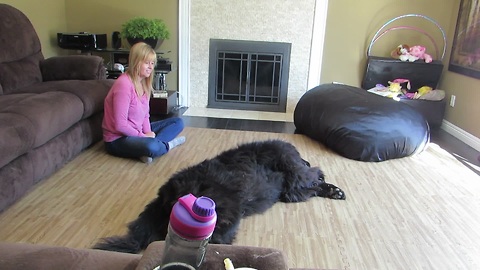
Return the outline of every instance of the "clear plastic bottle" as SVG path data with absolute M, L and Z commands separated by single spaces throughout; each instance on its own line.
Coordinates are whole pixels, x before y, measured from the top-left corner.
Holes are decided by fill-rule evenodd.
M 168 231 L 165 241 L 165 247 L 161 267 L 162 270 L 197 270 L 201 265 L 205 257 L 207 246 L 213 232 L 216 222 L 215 202 L 211 199 L 207 197 L 201 197 L 197 198 L 191 193 L 180 198 L 172 209 Z

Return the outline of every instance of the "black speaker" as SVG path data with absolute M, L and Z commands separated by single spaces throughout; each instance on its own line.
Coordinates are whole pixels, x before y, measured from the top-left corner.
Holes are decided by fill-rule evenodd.
M 112 34 L 112 47 L 115 49 L 119 49 L 122 45 L 121 46 L 121 41 L 120 32 L 116 31 L 115 30 Z

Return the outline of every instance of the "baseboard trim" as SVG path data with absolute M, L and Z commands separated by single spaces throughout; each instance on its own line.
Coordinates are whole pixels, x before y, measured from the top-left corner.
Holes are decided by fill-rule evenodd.
M 444 119 L 440 128 L 444 130 L 461 141 L 465 143 L 473 148 L 478 151 L 480 151 L 480 139 L 460 128 L 445 120 Z

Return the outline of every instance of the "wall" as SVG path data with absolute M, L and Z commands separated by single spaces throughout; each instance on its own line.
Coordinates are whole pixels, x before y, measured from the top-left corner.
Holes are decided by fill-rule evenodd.
M 366 6 L 364 2 L 356 2 L 348 0 L 329 1 L 329 5 L 324 52 L 324 57 L 321 80 L 323 82 L 338 81 L 359 86 L 365 70 L 367 48 L 374 34 L 384 23 L 397 16 L 412 13 L 424 14 L 436 20 L 444 29 L 448 36 L 455 28 L 451 24 L 451 14 L 444 11 L 455 9 L 456 5 L 451 1 L 438 5 L 436 0 L 404 0 L 400 6 L 398 0 L 370 0 Z M 374 46 L 374 55 L 383 56 L 401 42 L 403 38 L 412 35 L 418 37 L 417 33 L 412 31 L 397 31 L 384 37 L 381 41 L 390 41 L 390 43 L 379 44 Z M 422 19 L 414 22 L 422 22 Z M 426 46 L 430 44 L 421 44 Z
M 162 19 L 167 25 L 171 33 L 170 39 L 164 41 L 158 51 L 165 52 L 164 57 L 168 58 L 173 61 L 174 70 L 166 76 L 168 89 L 177 90 L 177 82 L 178 76 L 176 67 L 178 66 L 178 2 L 169 0 L 144 0 L 140 1 L 122 0 L 108 1 L 86 0 L 65 0 L 66 9 L 67 27 L 62 31 L 74 32 L 78 32 L 82 31 L 103 34 L 107 34 L 108 45 L 111 46 L 111 39 L 113 31 L 120 31 L 122 24 L 129 19 L 138 16 L 142 16 Z M 127 41 L 122 39 L 122 47 L 129 48 Z M 104 57 L 108 60 L 108 55 Z
M 20 10 L 29 18 L 39 37 L 42 47 L 42 52 L 45 58 L 57 55 L 65 54 L 65 52 L 56 46 L 56 33 L 63 31 L 66 27 L 65 4 L 65 0 L 46 0 L 42 1 L 20 0 L 4 0 L 3 3 L 8 4 Z
M 329 5 L 321 79 L 322 83 L 337 81 L 360 86 L 366 63 L 366 51 L 372 37 L 379 27 L 392 18 L 402 14 L 417 13 L 426 15 L 437 21 L 445 30 L 447 37 L 447 53 L 443 61 L 445 66 L 442 78 L 438 88 L 446 91 L 448 99 L 453 94 L 457 96 L 455 108 L 447 106 L 445 120 L 480 139 L 480 122 L 476 119 L 480 112 L 479 102 L 480 98 L 479 80 L 464 76 L 447 70 L 450 52 L 453 39 L 460 0 L 441 1 L 435 0 L 406 0 L 402 1 L 394 0 L 369 0 L 368 5 L 363 1 L 339 0 L 330 0 Z M 387 53 L 386 44 L 378 44 L 375 53 Z M 394 35 L 392 42 L 397 42 Z M 402 33 L 398 31 L 397 37 Z M 385 36 L 385 40 L 391 37 Z
M 478 117 L 480 114 L 480 80 L 453 72 L 445 71 L 441 83 L 442 89 L 447 89 L 449 98 L 451 94 L 456 96 L 455 107 L 447 106 L 446 116 L 446 120 L 461 129 L 458 135 L 462 136 L 469 135 L 465 137 L 467 142 L 471 139 L 473 139 L 473 143 L 477 143 L 476 149 L 480 151 L 478 147 L 480 138 L 480 121 L 478 121 Z M 450 10 L 451 14 L 451 23 L 452 27 L 450 35 L 452 41 L 449 43 L 452 44 L 458 12 L 460 0 L 457 0 L 454 8 Z M 461 130 L 468 132 L 470 134 L 463 134 Z M 475 138 L 471 138 L 470 135 L 477 137 Z

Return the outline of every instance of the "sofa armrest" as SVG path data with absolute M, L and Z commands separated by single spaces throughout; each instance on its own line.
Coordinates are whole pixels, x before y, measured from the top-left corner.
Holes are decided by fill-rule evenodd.
M 248 267 L 261 270 L 267 269 L 284 270 L 288 270 L 286 259 L 282 251 L 276 249 L 270 248 L 246 246 L 227 245 L 219 244 L 208 244 L 205 260 L 199 270 L 225 270 L 224 259 L 229 257 L 236 268 L 244 267 Z M 151 243 L 144 252 L 142 257 L 137 266 L 136 270 L 150 270 L 161 264 L 165 241 L 157 241 Z
M 66 80 L 83 80 L 106 79 L 106 71 L 103 58 L 98 56 L 84 55 L 70 55 L 68 56 L 59 56 L 51 57 L 40 62 L 40 67 L 43 79 L 43 81 Z
M 13 270 L 34 269 L 43 270 L 58 269 L 81 270 L 85 269 L 92 270 L 134 270 L 141 259 L 141 255 L 113 252 L 100 250 L 71 248 L 36 244 L 0 242 L 0 269 L 5 270 Z

